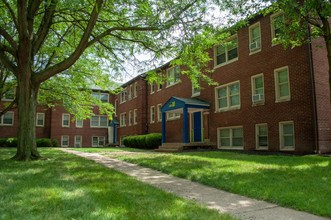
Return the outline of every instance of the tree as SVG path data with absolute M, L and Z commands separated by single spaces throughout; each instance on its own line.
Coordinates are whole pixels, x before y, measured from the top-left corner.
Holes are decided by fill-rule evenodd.
M 300 0 L 302 1 L 294 0 L 279 0 L 271 6 L 270 10 L 274 10 L 283 11 L 285 18 L 285 24 L 281 35 L 278 36 L 277 41 L 281 43 L 285 46 L 292 46 L 290 47 L 300 46 L 306 43 L 310 43 L 312 39 L 320 37 L 324 38 L 325 45 L 320 45 L 326 48 L 329 67 L 329 84 L 331 89 L 331 30 L 331 4 L 330 0 Z M 330 88 L 330 98 L 331 96 L 331 90 Z M 306 32 L 309 28 L 309 33 Z
M 325 45 L 321 45 L 327 50 L 327 55 L 329 66 L 329 84 L 331 88 L 331 17 L 331 0 L 325 0 L 267 0 L 247 1 L 237 0 L 239 1 L 222 0 L 224 1 L 215 0 L 215 3 L 221 6 L 222 10 L 226 10 L 236 17 L 240 18 L 243 22 L 238 25 L 238 27 L 246 25 L 245 21 L 247 21 L 253 16 L 257 15 L 257 13 L 267 14 L 275 12 L 283 12 L 285 19 L 284 24 L 281 29 L 282 33 L 278 35 L 275 41 L 282 44 L 286 47 L 293 47 L 300 46 L 307 43 L 310 43 L 312 39 L 320 37 L 324 38 Z
M 14 108 L 15 108 L 16 101 L 15 97 L 16 81 L 13 76 L 12 73 L 7 70 L 4 66 L 0 64 L 0 100 L 4 99 L 7 100 L 11 100 L 10 102 L 2 103 L 2 108 L 0 108 L 0 117 L 8 111 Z
M 35 129 L 35 109 L 39 92 L 48 88 L 53 88 L 50 80 L 55 83 L 68 79 L 72 83 L 80 80 L 79 69 L 91 65 L 91 60 L 105 64 L 105 59 L 115 72 L 119 71 L 121 63 L 136 54 L 146 50 L 151 51 L 155 59 L 167 55 L 173 55 L 182 48 L 181 44 L 185 42 L 198 31 L 202 20 L 202 16 L 206 6 L 204 0 L 188 0 L 182 1 L 166 0 L 162 1 L 152 0 L 143 0 L 131 1 L 125 0 L 105 1 L 101 0 L 89 1 L 74 0 L 70 1 L 58 0 L 0 0 L 0 61 L 4 67 L 13 73 L 17 82 L 17 103 L 19 123 L 17 152 L 13 159 L 20 160 L 39 159 L 40 155 L 36 148 Z M 76 63 L 81 57 L 87 62 Z M 71 69 L 75 67 L 78 72 Z

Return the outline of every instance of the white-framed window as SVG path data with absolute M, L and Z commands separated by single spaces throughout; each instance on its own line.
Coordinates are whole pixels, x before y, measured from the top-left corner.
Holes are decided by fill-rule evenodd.
M 107 116 L 99 115 L 95 115 L 97 116 L 92 116 L 90 122 L 90 127 L 93 128 L 103 128 L 108 127 L 108 118 Z
M 291 98 L 290 88 L 289 71 L 288 66 L 284 67 L 274 70 L 275 82 L 275 88 L 276 102 L 289 101 Z
M 270 23 L 271 29 L 271 34 L 272 44 L 273 46 L 279 44 L 275 42 L 275 39 L 279 37 L 282 33 L 284 26 L 285 22 L 284 24 L 285 18 L 284 20 L 284 15 L 281 11 L 270 16 L 270 20 L 271 24 Z
M 122 103 L 126 102 L 127 92 L 127 91 L 125 88 L 120 94 L 120 103 Z
M 76 127 L 78 128 L 82 128 L 83 126 L 83 120 L 81 119 L 76 119 L 78 118 L 75 119 L 76 123 Z
M 155 121 L 155 106 L 151 106 L 150 111 L 150 123 L 154 123 Z
M 92 147 L 103 147 L 105 144 L 105 137 L 103 136 L 93 136 L 92 139 Z
M 0 121 L 0 125 L 3 126 L 13 126 L 14 122 L 14 112 L 10 111 L 7 112 L 1 116 Z
M 66 113 L 63 113 L 62 116 L 62 127 L 70 127 L 70 114 Z
M 253 105 L 256 104 L 264 104 L 265 97 L 264 94 L 264 77 L 262 73 L 260 74 L 258 74 L 251 77 L 252 95 L 252 101 Z
M 163 84 L 161 83 L 157 83 L 157 91 L 161 91 L 162 89 Z
M 175 67 L 170 67 L 172 68 L 167 69 L 167 87 L 174 85 L 180 82 L 180 67 L 178 66 L 173 66 Z
M 216 102 L 215 101 L 216 107 L 216 111 L 225 111 L 229 110 L 238 109 L 240 108 L 240 83 L 241 82 L 237 81 L 224 85 L 215 88 L 215 92 Z
M 167 120 L 173 120 L 181 118 L 180 117 L 180 113 L 176 112 L 177 113 L 169 112 L 171 113 L 167 113 Z
M 68 147 L 69 145 L 69 136 L 67 135 L 62 135 L 61 138 L 61 146 L 64 147 Z
M 279 122 L 279 128 L 280 146 L 280 150 L 294 150 L 295 148 L 295 137 L 294 122 L 292 121 L 286 121 L 282 122 Z
M 132 98 L 132 85 L 129 86 L 128 96 L 128 100 L 131 100 Z
M 252 54 L 261 51 L 261 35 L 260 22 L 257 22 L 249 27 L 249 46 L 250 54 Z
M 137 123 L 137 109 L 134 109 L 134 113 L 133 120 L 134 125 L 138 124 Z
M 136 98 L 138 94 L 138 82 L 135 82 L 134 85 L 134 98 Z
M 161 122 L 162 122 L 162 112 L 161 107 L 162 109 L 162 104 L 158 104 L 157 107 L 157 114 L 158 120 L 156 121 Z
M 153 94 L 155 91 L 155 83 L 151 83 L 150 86 L 150 94 Z
M 36 126 L 39 127 L 44 127 L 45 119 L 45 113 L 36 113 Z
M 132 111 L 129 111 L 129 116 L 128 125 L 131 126 L 132 124 Z
M 120 127 L 125 127 L 126 125 L 126 113 L 121 113 L 120 116 Z
M 75 138 L 74 146 L 77 147 L 82 147 L 82 136 L 78 135 L 76 135 Z
M 96 98 L 102 101 L 103 102 L 109 102 L 109 94 L 107 93 L 96 92 L 92 92 L 92 97 Z
M 268 125 L 265 123 L 261 124 L 257 124 L 255 125 L 256 143 L 256 149 L 259 150 L 264 149 L 268 149 Z
M 200 86 L 200 76 L 197 81 L 197 85 L 194 85 L 194 83 L 192 83 L 192 97 L 199 96 L 200 94 L 201 89 Z
M 114 103 L 114 108 L 115 116 L 119 115 L 118 114 L 118 99 L 116 99 Z
M 218 45 L 214 47 L 214 59 L 215 61 L 214 66 L 216 67 L 221 66 L 228 63 L 238 60 L 238 39 L 237 35 L 235 35 L 230 38 L 229 42 L 226 43 L 226 45 Z
M 241 126 L 238 126 L 234 127 L 230 127 L 222 128 L 218 128 L 218 147 L 220 148 L 239 149 L 243 149 L 244 142 L 243 137 L 243 127 Z

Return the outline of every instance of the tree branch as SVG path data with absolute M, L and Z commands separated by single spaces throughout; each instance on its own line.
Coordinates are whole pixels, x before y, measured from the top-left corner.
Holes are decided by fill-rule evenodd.
M 34 83 L 40 84 L 40 83 L 61 72 L 67 69 L 75 63 L 88 46 L 88 42 L 99 15 L 102 9 L 103 4 L 103 0 L 97 0 L 95 4 L 88 23 L 83 35 L 76 49 L 68 58 L 61 62 L 40 72 L 33 75 L 33 79 Z
M 15 105 L 17 100 L 16 101 L 16 97 L 9 105 L 2 110 L 0 112 L 0 117 L 10 110 L 13 109 L 14 105 Z M 0 98 L 1 100 L 1 96 Z
M 109 35 L 114 31 L 149 31 L 162 30 L 162 28 L 156 27 L 143 27 L 134 26 L 130 27 L 115 27 L 111 28 L 99 35 L 95 37 L 91 40 L 88 42 L 88 46 L 90 46 L 97 42 L 101 39 Z
M 1 27 L 0 28 L 0 35 L 2 35 L 8 42 L 14 50 L 17 50 L 18 48 L 18 46 L 12 37 L 6 30 Z
M 2 52 L 7 52 L 12 55 L 12 56 L 16 58 L 16 54 L 14 49 L 1 43 L 0 44 L 0 50 L 4 51 Z
M 46 8 L 45 11 L 43 18 L 39 26 L 39 28 L 35 36 L 36 36 L 33 41 L 32 56 L 34 56 L 39 50 L 44 42 L 52 24 L 53 17 L 55 12 L 56 5 L 58 1 L 59 0 L 52 0 Z
M 8 58 L 4 53 L 4 51 L 0 50 L 0 60 L 2 64 L 16 76 L 17 76 L 17 70 L 18 72 L 17 66 L 14 65 Z
M 11 7 L 9 3 L 5 0 L 2 0 L 6 6 L 12 18 L 14 24 L 16 28 L 17 29 L 18 29 L 18 25 L 16 16 L 15 15 L 14 11 Z
M 28 10 L 29 12 L 32 16 L 36 16 L 35 15 L 39 8 L 42 2 L 42 0 L 29 0 L 28 6 Z

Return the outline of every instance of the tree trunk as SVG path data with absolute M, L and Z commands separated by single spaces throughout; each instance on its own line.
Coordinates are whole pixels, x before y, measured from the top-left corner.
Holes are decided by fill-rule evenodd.
M 22 53 L 19 57 L 18 69 L 17 80 L 17 85 L 18 85 L 16 97 L 17 98 L 18 118 L 19 127 L 17 136 L 18 140 L 17 150 L 16 154 L 13 159 L 22 161 L 35 160 L 41 158 L 41 157 L 37 150 L 36 142 L 35 119 L 35 115 L 37 99 L 39 84 L 36 85 L 32 80 L 32 71 L 30 65 L 29 57 L 26 53 Z
M 19 75 L 24 77 L 21 77 L 18 81 L 18 92 L 17 96 L 18 100 L 18 121 L 19 125 L 18 134 L 18 141 L 17 152 L 13 159 L 22 161 L 33 160 L 39 159 L 41 157 L 37 149 L 36 143 L 35 120 L 35 111 L 38 91 L 38 87 L 33 86 L 31 82 L 31 74 L 28 72 L 31 71 L 27 69 L 22 71 L 25 72 Z

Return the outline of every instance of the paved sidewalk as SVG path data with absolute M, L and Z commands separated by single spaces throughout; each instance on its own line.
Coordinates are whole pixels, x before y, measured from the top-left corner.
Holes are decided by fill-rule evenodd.
M 255 219 L 264 220 L 262 219 L 271 220 L 320 220 L 327 219 L 307 213 L 281 207 L 277 205 L 262 201 L 260 201 L 220 190 L 187 180 L 162 173 L 148 168 L 144 168 L 137 165 L 114 159 L 109 158 L 96 153 L 88 153 L 65 149 L 61 149 L 62 151 L 80 156 L 90 160 L 94 160 L 98 163 L 136 178 L 138 180 L 166 191 L 173 193 L 183 198 L 193 200 L 208 207 L 208 208 L 215 209 L 222 213 L 228 213 L 240 219 L 254 220 Z

